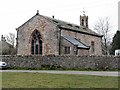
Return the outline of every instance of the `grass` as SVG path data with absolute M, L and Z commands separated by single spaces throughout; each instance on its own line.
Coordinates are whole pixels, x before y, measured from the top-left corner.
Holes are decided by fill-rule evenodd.
M 79 75 L 71 75 L 57 74 L 53 74 L 37 73 L 17 73 L 9 72 L 5 72 L 3 73 L 2 74 L 2 88 L 118 88 L 118 77 L 114 77 L 100 76 L 95 76 Z
M 1 90 L 2 86 L 2 73 L 0 73 L 0 90 Z

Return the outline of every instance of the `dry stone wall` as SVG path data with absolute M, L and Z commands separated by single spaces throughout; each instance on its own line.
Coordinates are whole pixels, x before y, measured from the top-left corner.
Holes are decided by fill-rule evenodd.
M 67 68 L 71 69 L 73 68 L 77 68 L 88 69 L 86 68 L 95 69 L 117 69 L 119 68 L 120 70 L 120 57 L 110 56 L 53 56 L 55 55 L 47 56 L 33 56 L 29 55 L 31 56 L 0 56 L 2 57 L 2 61 L 5 61 L 8 65 L 8 67 L 14 67 L 29 68 L 41 68 L 43 66 L 54 66 L 63 68 Z

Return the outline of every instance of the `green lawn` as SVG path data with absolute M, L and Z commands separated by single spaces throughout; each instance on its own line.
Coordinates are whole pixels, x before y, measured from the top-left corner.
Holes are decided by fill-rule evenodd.
M 109 77 L 95 76 L 79 75 L 72 75 L 56 74 L 50 74 L 34 73 L 12 73 L 5 72 L 3 73 L 2 74 L 2 87 L 5 88 L 118 88 L 118 78 L 116 77 Z
M 0 90 L 1 90 L 2 86 L 2 73 L 0 73 Z

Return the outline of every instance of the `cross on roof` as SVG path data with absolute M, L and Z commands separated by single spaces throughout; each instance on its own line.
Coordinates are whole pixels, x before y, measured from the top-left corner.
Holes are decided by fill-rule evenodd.
M 86 12 L 83 7 L 83 14 L 84 16 Z

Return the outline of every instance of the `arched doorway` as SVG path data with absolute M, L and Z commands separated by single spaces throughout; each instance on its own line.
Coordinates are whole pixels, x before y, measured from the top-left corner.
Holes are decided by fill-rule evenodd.
M 40 33 L 38 30 L 36 30 L 32 33 L 31 46 L 31 54 L 36 55 L 42 55 L 42 41 Z

